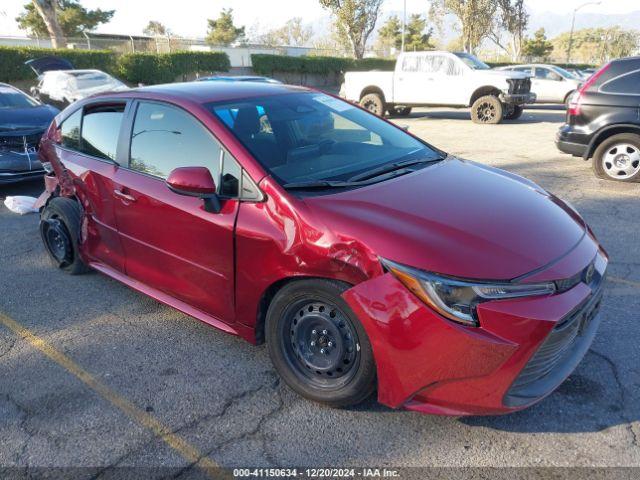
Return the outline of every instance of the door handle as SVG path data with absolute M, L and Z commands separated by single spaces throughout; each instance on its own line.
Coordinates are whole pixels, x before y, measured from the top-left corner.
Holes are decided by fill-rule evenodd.
M 115 189 L 113 192 L 114 196 L 124 201 L 125 202 L 129 202 L 131 203 L 136 201 L 136 198 L 132 196 L 125 193 L 118 189 Z

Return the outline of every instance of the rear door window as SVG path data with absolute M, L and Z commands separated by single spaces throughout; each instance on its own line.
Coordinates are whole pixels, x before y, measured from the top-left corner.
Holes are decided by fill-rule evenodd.
M 98 158 L 115 161 L 119 135 L 125 108 L 125 104 L 117 104 L 115 105 L 102 105 L 85 107 L 82 125 L 80 151 L 88 155 Z
M 609 93 L 627 95 L 640 95 L 640 70 L 639 70 L 615 78 L 603 84 L 599 91 L 605 93 Z
M 80 144 L 80 130 L 82 114 L 82 110 L 79 109 L 62 122 L 62 124 L 60 128 L 62 141 L 62 146 L 74 150 L 79 150 Z

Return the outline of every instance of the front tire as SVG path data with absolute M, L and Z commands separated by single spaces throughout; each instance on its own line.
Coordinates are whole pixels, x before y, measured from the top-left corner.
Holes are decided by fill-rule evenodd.
M 377 93 L 370 93 L 363 96 L 359 102 L 361 107 L 376 115 L 382 117 L 385 112 L 385 105 L 383 99 L 381 95 Z
M 640 182 L 640 135 L 628 133 L 623 133 L 609 137 L 599 145 L 595 151 L 592 162 L 594 172 L 596 176 L 600 178 L 625 182 Z
M 77 201 L 64 197 L 53 197 L 44 208 L 41 214 L 40 227 L 40 234 L 50 259 L 56 267 L 72 275 L 85 273 L 89 270 L 80 257 L 78 244 L 82 214 L 80 206 Z
M 276 369 L 288 386 L 303 397 L 335 407 L 344 407 L 363 402 L 375 389 L 376 369 L 371 345 L 363 327 L 341 295 L 350 286 L 334 280 L 310 279 L 295 281 L 284 286 L 273 299 L 267 312 L 265 331 L 268 351 Z
M 494 95 L 486 95 L 477 99 L 473 104 L 471 108 L 471 118 L 474 123 L 483 124 L 497 124 L 501 122 L 503 118 L 503 105 L 500 101 L 499 98 Z

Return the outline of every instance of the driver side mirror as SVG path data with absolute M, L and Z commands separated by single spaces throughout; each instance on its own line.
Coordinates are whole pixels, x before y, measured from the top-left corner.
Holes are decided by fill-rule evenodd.
M 208 168 L 204 167 L 179 167 L 171 171 L 165 182 L 168 188 L 175 193 L 180 195 L 196 197 L 203 199 L 205 211 L 213 213 L 219 213 L 221 209 L 220 201 L 216 193 L 217 189 L 214 181 Z

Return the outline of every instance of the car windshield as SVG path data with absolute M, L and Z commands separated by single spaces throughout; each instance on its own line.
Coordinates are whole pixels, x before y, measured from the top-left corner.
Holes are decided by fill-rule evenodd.
M 475 70 L 488 70 L 492 68 L 483 62 L 473 55 L 466 53 L 460 52 L 456 52 L 455 55 L 463 61 L 466 65 Z
M 280 183 L 287 185 L 303 182 L 345 181 L 369 172 L 373 173 L 399 162 L 416 164 L 441 159 L 441 153 L 379 118 L 343 101 L 321 93 L 307 92 L 274 95 L 222 103 L 213 103 L 206 105 L 254 156 Z
M 28 108 L 34 107 L 40 105 L 37 101 L 24 93 L 16 89 L 8 87 L 0 86 L 0 109 Z
M 104 73 L 98 72 L 70 72 L 69 74 L 74 77 L 76 88 L 79 90 L 91 89 L 99 86 L 108 85 L 115 87 L 123 85 L 120 81 Z
M 573 80 L 577 79 L 576 75 L 560 67 L 554 66 L 553 65 L 553 70 L 566 79 L 570 79 Z

